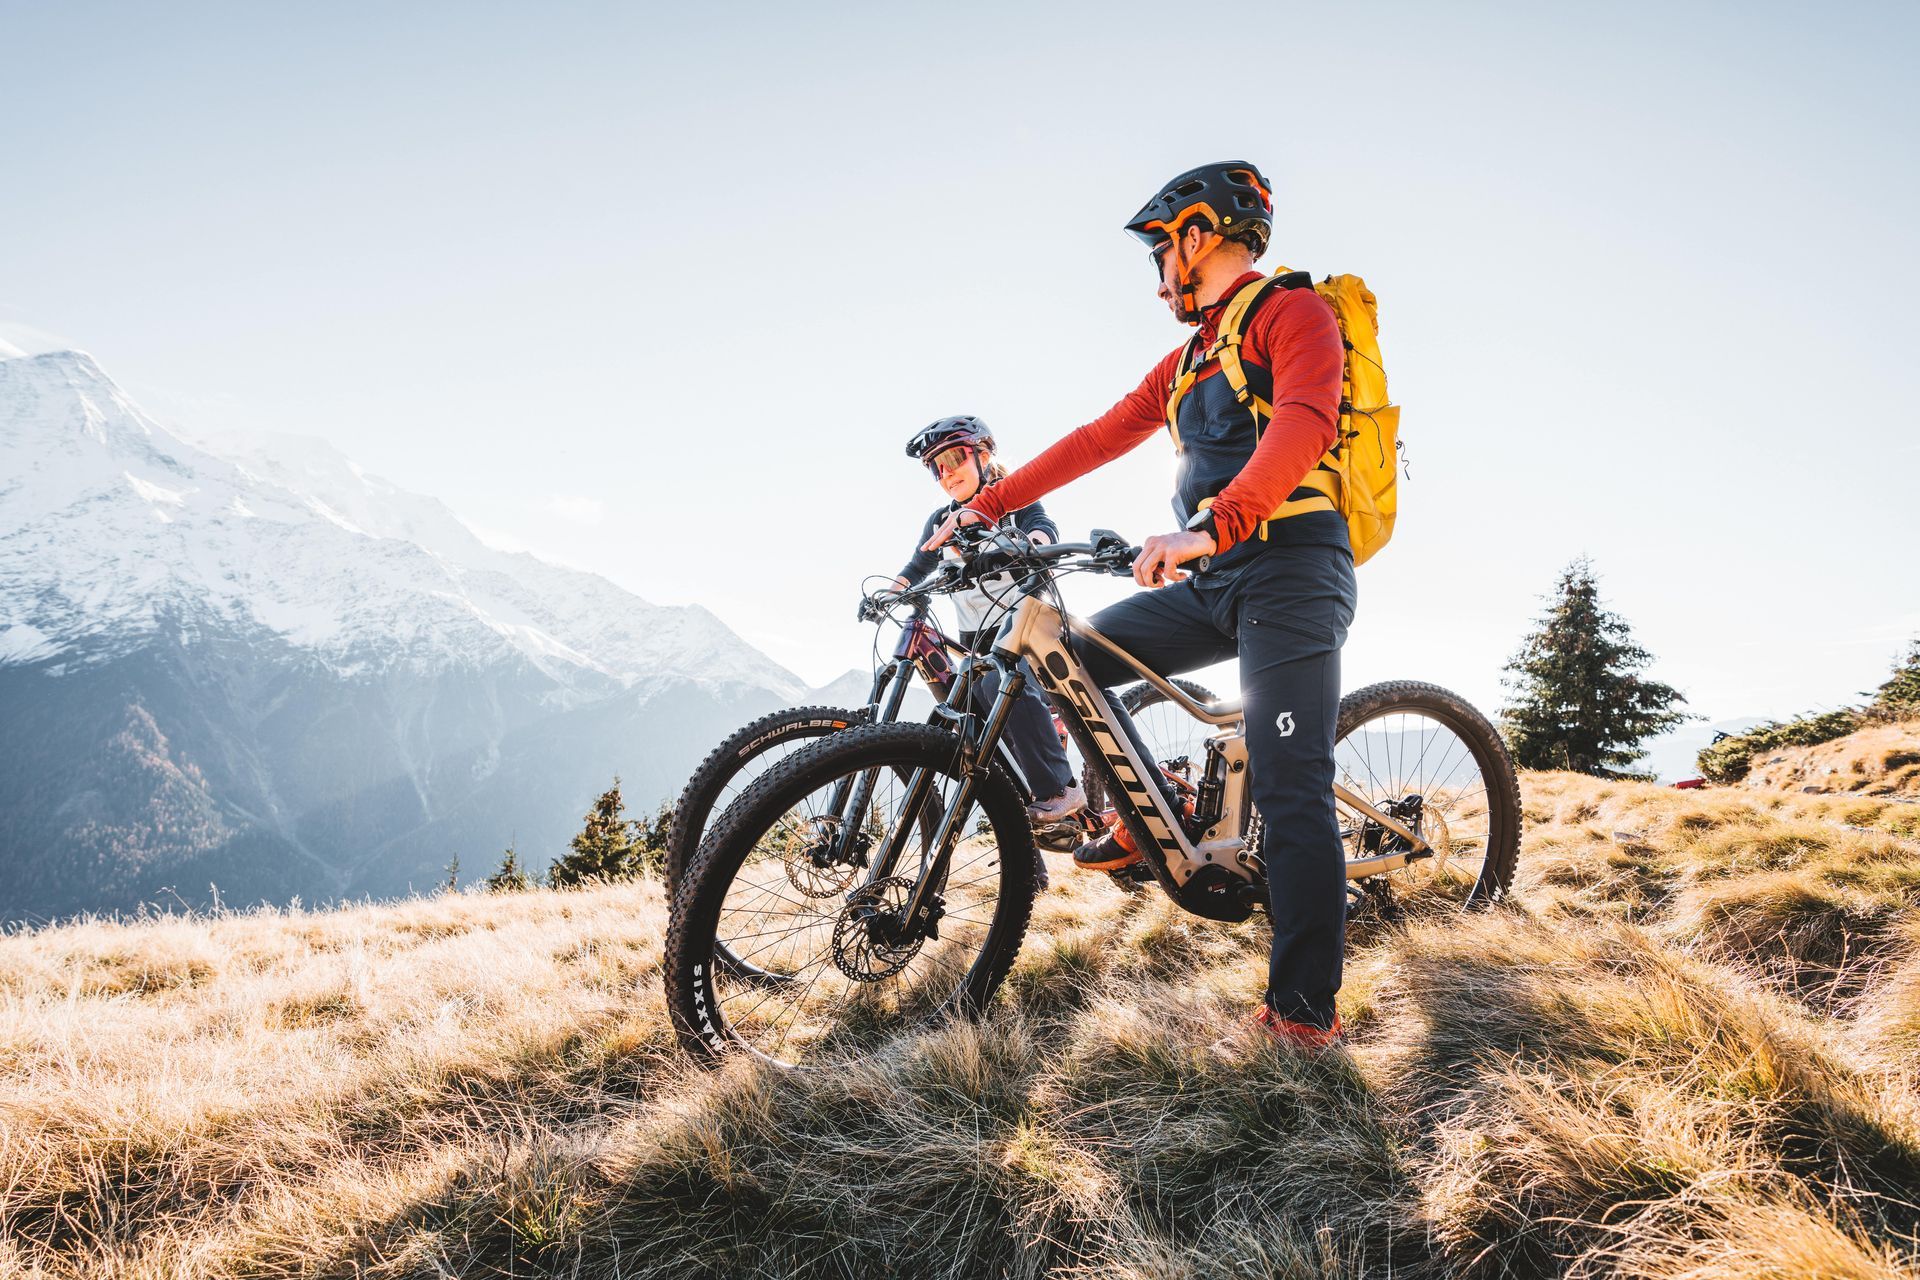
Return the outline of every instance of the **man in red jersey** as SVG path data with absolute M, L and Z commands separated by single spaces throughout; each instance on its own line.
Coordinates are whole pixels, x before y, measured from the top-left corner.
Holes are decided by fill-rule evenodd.
M 1348 530 L 1316 469 L 1336 440 L 1345 348 L 1333 311 L 1300 275 L 1275 277 L 1254 302 L 1239 351 L 1252 403 L 1237 398 L 1211 350 L 1228 300 L 1263 277 L 1253 267 L 1272 233 L 1271 187 L 1251 163 L 1223 162 L 1192 169 L 1168 182 L 1126 227 L 1150 248 L 1163 302 L 1197 333 L 1159 362 L 1130 394 L 956 511 L 926 543 L 939 547 L 962 519 L 999 519 L 1170 428 L 1179 460 L 1174 503 L 1183 527 L 1147 538 L 1132 570 L 1144 591 L 1094 616 L 1094 627 L 1158 673 L 1174 675 L 1238 656 L 1255 806 L 1263 819 L 1261 838 L 1274 934 L 1266 996 L 1256 1018 L 1284 1041 L 1311 1046 L 1336 1041 L 1346 900 L 1343 855 L 1332 794 L 1341 648 L 1354 613 L 1356 592 Z M 1076 851 L 1076 866 L 1108 871 L 1138 858 L 1109 835 Z M 1081 655 L 1094 678 L 1108 687 L 1133 678 L 1125 667 L 1089 645 Z

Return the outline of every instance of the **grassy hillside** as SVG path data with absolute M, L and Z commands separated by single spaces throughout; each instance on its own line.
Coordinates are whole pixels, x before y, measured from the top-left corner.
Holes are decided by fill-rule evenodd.
M 1745 783 L 1753 786 L 1910 797 L 1920 797 L 1920 718 L 1897 720 L 1867 720 L 1852 732 L 1830 741 L 1804 746 L 1789 745 L 1755 753 Z
M 1355 921 L 1344 1004 L 1351 1053 L 1295 1057 L 1237 1030 L 1264 982 L 1263 930 L 1210 925 L 1057 866 L 1009 990 L 988 1022 L 899 1041 L 875 1063 L 832 1075 L 777 1077 L 742 1063 L 710 1076 L 688 1072 L 673 1050 L 657 982 L 664 908 L 652 883 L 579 893 L 447 898 L 339 911 L 80 925 L 0 939 L 0 1274 L 66 1277 L 586 1275 L 1042 1276 L 1166 1278 L 1212 1276 L 1920 1277 L 1920 805 L 1775 792 L 1691 792 L 1549 774 L 1529 776 L 1520 906 L 1488 916 Z

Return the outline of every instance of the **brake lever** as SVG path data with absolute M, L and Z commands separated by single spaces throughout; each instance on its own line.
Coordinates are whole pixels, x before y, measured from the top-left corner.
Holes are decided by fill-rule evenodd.
M 1001 531 L 992 523 L 961 521 L 955 527 L 950 540 L 963 549 L 974 549 Z
M 1111 576 L 1127 576 L 1131 574 L 1133 561 L 1138 558 L 1141 548 L 1132 545 L 1118 533 L 1110 529 L 1094 529 L 1088 537 L 1093 549 L 1093 557 Z
M 1142 548 L 1121 542 L 1096 554 L 1096 562 L 1105 573 L 1118 577 L 1127 577 L 1132 575 L 1134 564 L 1142 553 Z

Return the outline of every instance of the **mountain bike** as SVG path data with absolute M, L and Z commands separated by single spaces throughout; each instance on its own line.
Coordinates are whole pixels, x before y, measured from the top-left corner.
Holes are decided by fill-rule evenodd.
M 860 616 L 875 624 L 891 619 L 901 627 L 891 658 L 876 667 L 866 703 L 860 707 L 809 705 L 773 711 L 741 727 L 712 749 L 695 770 L 674 804 L 665 852 L 667 897 L 671 901 L 715 814 L 724 811 L 754 780 L 810 742 L 858 725 L 897 722 L 916 675 L 941 704 L 950 697 L 956 666 L 968 656 L 964 647 L 944 634 L 931 618 L 931 601 L 962 583 L 951 565 L 906 590 L 871 593 Z M 1035 830 L 1039 846 L 1063 853 L 1104 832 L 1104 788 L 1095 769 L 1085 768 L 1081 779 L 1089 800 L 1085 812 Z M 1154 686 L 1143 682 L 1122 694 L 1128 710 L 1137 715 L 1149 744 L 1178 746 L 1180 729 L 1151 710 L 1166 697 Z M 1192 697 L 1211 702 L 1213 695 L 1201 686 L 1185 680 L 1172 682 Z M 1027 789 L 1016 768 L 1007 770 L 1025 794 Z
M 1028 926 L 1034 894 L 1033 846 L 1016 786 L 995 751 L 1027 668 L 1060 705 L 1066 729 L 1105 784 L 1119 822 L 1143 857 L 1126 871 L 1200 917 L 1235 923 L 1266 907 L 1266 881 L 1250 794 L 1241 702 L 1193 698 L 1063 608 L 1056 583 L 1070 572 L 1129 573 L 1138 550 L 1107 530 L 1084 543 L 1035 545 L 1011 530 L 962 533 L 962 579 L 1012 570 L 1030 590 L 1008 609 L 990 650 L 963 660 L 935 723 L 853 726 L 792 755 L 757 779 L 708 832 L 674 902 L 662 970 L 670 1011 L 682 1046 L 703 1062 L 740 1049 L 785 1066 L 870 1048 L 887 1035 L 937 1016 L 974 1016 L 984 1009 L 1012 966 Z M 1350 693 L 1340 701 L 1334 796 L 1349 883 L 1397 882 L 1416 899 L 1473 909 L 1495 902 L 1509 891 L 1517 858 L 1521 813 L 1513 764 L 1492 725 L 1464 700 L 1431 684 L 1396 680 Z M 1111 696 L 1087 676 L 1079 651 L 1102 648 L 1204 729 L 1201 762 L 1187 761 L 1190 786 L 1177 786 Z M 972 710 L 968 685 L 991 669 L 1000 687 L 989 712 Z

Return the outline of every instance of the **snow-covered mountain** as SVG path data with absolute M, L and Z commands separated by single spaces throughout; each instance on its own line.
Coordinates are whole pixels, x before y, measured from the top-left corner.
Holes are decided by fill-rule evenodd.
M 149 417 L 83 352 L 0 350 L 0 831 L 0 921 L 172 899 L 237 901 L 402 892 L 431 884 L 452 855 L 481 870 L 512 840 L 533 863 L 558 852 L 589 801 L 617 772 L 637 809 L 672 793 L 710 743 L 754 713 L 807 698 L 803 684 L 699 607 L 655 606 L 599 577 L 487 546 L 442 504 L 368 475 L 322 442 L 296 439 L 191 442 Z
M 487 547 L 441 503 L 372 477 L 322 442 L 299 439 L 235 442 L 230 457 L 190 443 L 151 420 L 82 352 L 0 359 L 0 662 L 42 659 L 91 640 L 90 659 L 121 652 L 152 631 L 158 617 L 203 615 L 258 624 L 346 673 L 400 663 L 420 669 L 485 666 L 517 653 L 567 688 L 584 672 L 623 684 L 680 677 L 716 687 L 748 686 L 798 696 L 804 686 L 699 607 L 655 607 L 600 577 Z

